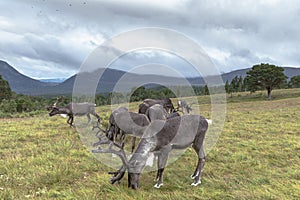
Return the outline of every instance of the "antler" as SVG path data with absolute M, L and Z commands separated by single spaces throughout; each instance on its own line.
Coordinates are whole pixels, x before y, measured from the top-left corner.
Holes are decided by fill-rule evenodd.
M 190 110 L 190 111 L 194 110 L 192 109 L 192 105 L 199 104 L 197 102 L 193 102 L 189 104 L 184 100 L 178 100 L 178 107 L 175 109 L 178 111 L 183 112 L 179 110 L 181 109 L 179 108 L 185 108 Z
M 61 97 L 57 97 L 55 103 L 54 102 L 53 107 L 56 107 L 58 102 L 63 98 Z
M 50 111 L 54 108 L 58 107 L 57 106 L 57 102 L 58 103 L 61 98 L 62 100 L 62 97 L 57 97 L 55 102 L 52 104 L 54 105 L 46 106 L 46 108 L 49 112 Z
M 110 180 L 110 181 L 113 185 L 115 182 L 119 182 L 124 176 L 126 169 L 128 169 L 128 162 L 124 149 L 124 143 L 120 144 L 122 145 L 117 144 L 112 141 L 108 139 L 106 135 L 108 131 L 101 128 L 99 123 L 97 123 L 94 127 L 93 125 L 93 130 L 96 128 L 100 129 L 99 130 L 96 134 L 96 135 L 99 140 L 99 141 L 93 144 L 94 148 L 96 146 L 98 146 L 98 149 L 94 150 L 92 150 L 92 153 L 111 153 L 115 154 L 119 156 L 123 164 L 121 168 L 116 172 L 109 172 L 109 174 L 113 174 L 113 176 Z M 109 145 L 108 149 L 102 149 L 100 146 L 104 144 L 109 144 Z M 113 147 L 115 147 L 119 148 L 119 150 L 113 149 Z
M 101 149 L 100 145 L 97 150 L 92 150 L 92 153 L 112 153 L 118 155 L 122 161 L 124 167 L 128 168 L 128 161 L 126 155 L 126 154 L 123 148 L 124 148 L 124 143 L 122 143 L 122 145 L 117 144 L 112 141 L 111 141 L 107 139 L 106 141 L 101 141 L 101 144 L 109 144 L 109 148 L 107 149 Z M 115 147 L 116 147 L 120 149 L 121 150 L 116 150 L 112 148 Z

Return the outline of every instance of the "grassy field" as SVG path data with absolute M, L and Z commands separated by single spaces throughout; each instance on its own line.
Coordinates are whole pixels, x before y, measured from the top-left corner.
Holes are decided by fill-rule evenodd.
M 51 118 L 45 113 L 35 117 L 23 118 L 0 119 L 0 199 L 129 199 L 241 199 L 300 199 L 300 89 L 273 91 L 274 100 L 267 101 L 264 93 L 249 94 L 245 93 L 236 94 L 228 98 L 226 122 L 222 133 L 215 147 L 208 154 L 201 185 L 195 187 L 189 186 L 192 182 L 190 176 L 196 165 L 196 155 L 192 149 L 188 149 L 181 158 L 167 167 L 164 176 L 164 185 L 159 189 L 153 189 L 155 172 L 143 173 L 140 181 L 141 187 L 136 191 L 127 188 L 127 177 L 119 184 L 112 186 L 109 182 L 110 175 L 106 173 L 112 170 L 95 159 L 82 144 L 76 129 L 68 127 L 64 119 L 57 116 Z M 204 116 L 209 117 L 209 97 L 198 97 L 201 103 L 200 108 Z M 105 122 L 109 115 L 110 107 L 96 108 Z M 131 105 L 131 109 L 135 109 L 137 103 Z

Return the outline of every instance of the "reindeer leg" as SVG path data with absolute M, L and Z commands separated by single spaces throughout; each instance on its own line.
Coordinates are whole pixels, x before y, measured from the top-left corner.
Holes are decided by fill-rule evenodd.
M 70 115 L 67 121 L 67 122 L 71 127 L 70 120 Z
M 73 125 L 73 119 L 74 119 L 73 115 L 70 115 L 68 120 L 67 121 L 67 122 L 70 126 L 71 128 Z
M 88 119 L 88 120 L 87 124 L 88 126 L 91 120 L 90 114 L 88 112 L 87 115 L 86 115 Z
M 190 184 L 193 186 L 196 186 L 200 184 L 201 184 L 201 178 L 203 170 L 203 169 L 205 162 L 205 158 L 199 158 L 197 167 L 195 172 L 193 176 L 191 177 L 194 179 L 194 183 Z
M 118 135 L 120 135 L 122 131 L 118 126 L 116 126 L 114 132 L 114 141 L 118 141 Z M 123 141 L 119 139 L 119 143 L 122 144 Z
M 157 183 L 153 186 L 156 188 L 160 188 L 163 184 L 163 174 L 165 167 L 167 163 L 169 153 L 171 149 L 172 148 L 169 148 L 161 150 L 160 154 L 158 154 L 158 164 L 157 179 Z
M 119 136 L 119 140 L 122 142 L 126 141 L 125 140 L 125 135 L 124 131 L 121 131 L 120 129 Z
M 201 184 L 201 178 L 205 162 L 205 153 L 203 147 L 203 145 L 201 145 L 200 149 L 198 146 L 200 145 L 193 145 L 193 147 L 197 153 L 198 157 L 198 163 L 196 168 L 195 171 L 191 177 L 195 181 L 190 185 L 194 186 L 198 186 L 197 185 Z
M 91 114 L 97 118 L 98 123 L 100 123 L 101 119 L 99 115 L 95 112 L 91 112 Z
M 132 154 L 135 148 L 135 145 L 136 137 L 132 137 L 132 147 L 131 152 Z
M 156 152 L 155 155 L 156 157 L 157 155 L 157 168 L 158 166 L 157 174 L 155 180 L 156 181 L 158 181 L 160 175 L 159 170 L 159 166 L 158 168 L 159 164 L 158 165 L 159 159 L 158 161 L 160 154 L 161 153 Z

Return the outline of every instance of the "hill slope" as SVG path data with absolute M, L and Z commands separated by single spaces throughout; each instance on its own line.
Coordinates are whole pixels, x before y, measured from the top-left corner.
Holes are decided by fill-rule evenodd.
M 15 69 L 7 63 L 3 61 L 0 60 L 0 73 L 4 79 L 8 81 L 12 90 L 17 93 L 27 94 L 31 94 L 32 90 L 40 90 L 46 86 L 47 86 L 47 83 L 43 83 L 39 81 L 28 77 L 22 74 Z

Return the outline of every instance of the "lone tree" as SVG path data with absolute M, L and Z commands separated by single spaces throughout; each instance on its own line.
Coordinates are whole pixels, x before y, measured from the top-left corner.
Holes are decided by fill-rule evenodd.
M 253 92 L 258 91 L 256 90 L 266 89 L 268 93 L 268 98 L 271 99 L 271 92 L 274 88 L 278 88 L 279 87 L 286 82 L 287 77 L 285 76 L 283 68 L 278 66 L 261 63 L 262 64 L 256 65 L 254 65 L 251 70 L 247 72 L 246 80 L 247 84 L 249 90 Z

